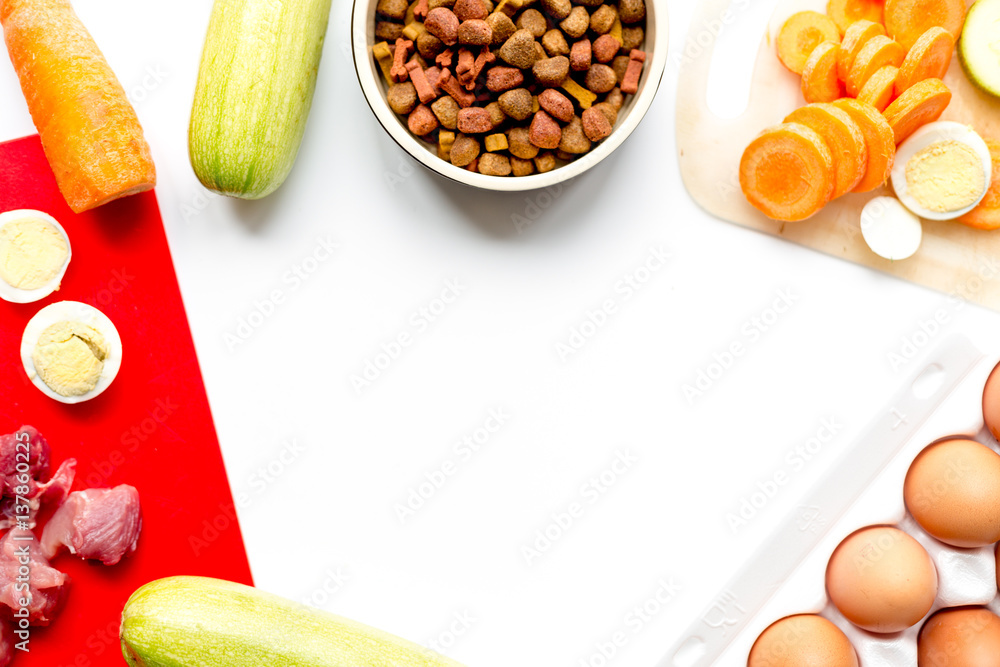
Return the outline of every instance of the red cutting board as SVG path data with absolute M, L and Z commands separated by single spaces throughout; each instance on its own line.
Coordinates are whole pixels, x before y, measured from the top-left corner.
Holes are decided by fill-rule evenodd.
M 34 425 L 51 443 L 53 470 L 65 457 L 76 457 L 79 463 L 74 490 L 129 483 L 139 490 L 144 522 L 136 553 L 113 567 L 87 563 L 63 552 L 51 564 L 72 577 L 67 604 L 49 628 L 32 628 L 28 654 L 18 651 L 12 667 L 85 667 L 123 664 L 117 633 L 121 610 L 130 593 L 146 582 L 169 575 L 204 575 L 253 584 L 222 458 L 156 200 L 152 192 L 129 197 L 79 215 L 72 214 L 61 196 L 36 135 L 0 145 L 0 212 L 23 208 L 44 210 L 62 223 L 70 239 L 73 256 L 59 291 L 35 304 L 0 304 L 0 433 L 13 432 L 23 424 Z M 122 365 L 116 380 L 103 394 L 83 404 L 65 405 L 45 397 L 28 379 L 19 360 L 20 339 L 27 321 L 42 307 L 59 300 L 81 301 L 97 307 L 114 322 L 123 340 Z

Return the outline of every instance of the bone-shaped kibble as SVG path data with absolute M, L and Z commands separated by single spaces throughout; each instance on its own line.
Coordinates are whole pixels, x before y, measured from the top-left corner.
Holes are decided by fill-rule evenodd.
M 630 59 L 620 87 L 621 91 L 626 94 L 635 94 L 638 89 L 638 84 L 646 55 L 643 51 L 633 49 L 630 53 L 629 57 Z
M 406 65 L 406 60 L 410 50 L 413 46 L 413 41 L 401 38 L 397 38 L 395 44 L 395 50 L 393 56 L 393 63 L 390 70 L 390 74 L 394 82 L 399 83 L 406 81 L 408 77 L 408 71 Z
M 450 48 L 446 48 L 439 54 L 437 56 L 435 60 L 436 64 L 442 68 L 446 68 L 452 65 L 454 54 Z
M 406 68 L 409 73 L 409 77 L 415 88 L 419 98 L 422 103 L 426 104 L 436 99 L 438 95 L 428 80 L 423 70 L 418 62 L 412 60 L 406 64 Z
M 475 60 L 471 51 L 467 48 L 462 47 L 458 53 L 458 61 L 455 71 L 459 83 L 468 90 L 471 90 L 475 83 L 475 76 L 473 71 L 475 66 Z
M 425 19 L 429 10 L 429 0 L 418 0 L 414 8 L 413 13 L 416 18 L 422 21 Z
M 438 84 L 439 88 L 450 96 L 463 108 L 468 108 L 475 102 L 476 96 L 470 92 L 466 91 L 448 69 L 444 69 L 441 74 Z

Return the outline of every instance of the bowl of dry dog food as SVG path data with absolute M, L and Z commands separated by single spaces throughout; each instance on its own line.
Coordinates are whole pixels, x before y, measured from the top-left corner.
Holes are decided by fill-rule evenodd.
M 600 162 L 625 141 L 650 107 L 662 76 L 667 56 L 667 16 L 665 0 L 355 0 L 352 21 L 353 58 L 361 87 L 376 118 L 396 143 L 428 168 L 455 181 L 490 190 L 519 191 L 544 187 L 572 178 Z

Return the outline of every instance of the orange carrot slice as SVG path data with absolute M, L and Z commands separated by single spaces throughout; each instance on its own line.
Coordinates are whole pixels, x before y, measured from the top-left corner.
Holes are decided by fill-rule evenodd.
M 955 40 L 951 33 L 943 28 L 935 26 L 926 31 L 910 49 L 900 68 L 896 81 L 895 92 L 897 96 L 916 83 L 923 80 L 931 78 L 943 79 L 950 66 L 955 46 Z
M 827 41 L 840 42 L 840 32 L 836 25 L 829 17 L 814 11 L 804 11 L 793 15 L 787 20 L 779 32 L 777 39 L 778 56 L 785 67 L 797 74 L 801 74 L 812 51 L 821 43 Z
M 840 30 L 841 34 L 845 34 L 851 25 L 857 21 L 864 20 L 880 24 L 883 20 L 883 0 L 829 0 L 827 7 L 827 15 L 833 20 Z
M 747 200 L 755 207 L 770 218 L 783 221 L 795 221 L 807 219 L 822 209 L 829 201 L 834 189 L 833 162 L 831 151 L 820 135 L 807 127 L 794 122 L 765 130 L 745 149 L 740 166 L 740 183 Z
M 860 101 L 870 104 L 882 113 L 894 99 L 895 84 L 899 69 L 890 65 L 882 68 L 872 75 L 856 97 Z
M 910 49 L 927 30 L 936 26 L 941 27 L 950 32 L 956 41 L 960 36 L 965 18 L 967 6 L 966 0 L 885 0 L 884 19 L 888 34 L 903 45 L 905 49 Z
M 856 97 L 873 74 L 883 67 L 888 66 L 899 67 L 906 55 L 906 51 L 900 44 L 885 36 L 877 35 L 868 41 L 859 52 L 852 66 L 846 82 L 847 90 L 852 97 Z
M 990 150 L 993 168 L 991 185 L 986 195 L 978 207 L 959 219 L 958 222 L 977 229 L 986 230 L 1000 229 L 1000 141 L 988 140 L 986 142 Z
M 859 127 L 864 136 L 867 149 L 867 165 L 865 175 L 852 191 L 859 193 L 869 192 L 885 184 L 889 179 L 895 158 L 896 146 L 892 130 L 882 114 L 875 108 L 869 104 L 848 98 L 844 98 L 834 102 L 834 105 L 849 115 Z
M 75 13 L 67 0 L 0 0 L 0 18 L 8 51 L 46 155 L 62 194 L 73 211 L 79 213 L 114 199 L 153 188 L 156 180 L 154 165 L 138 119 L 121 85 L 94 41 Z
M 796 122 L 811 128 L 821 136 L 830 148 L 834 164 L 835 182 L 833 199 L 853 190 L 865 175 L 867 168 L 867 148 L 864 135 L 859 127 L 847 113 L 830 104 L 810 104 L 795 111 L 785 118 L 785 123 Z
M 848 28 L 842 41 L 841 48 L 838 58 L 838 75 L 841 80 L 846 82 L 855 59 L 860 51 L 874 36 L 886 36 L 885 28 L 879 23 L 865 20 L 861 20 L 854 23 Z
M 940 79 L 927 79 L 913 85 L 892 103 L 883 113 L 893 130 L 897 145 L 922 126 L 939 118 L 951 101 L 952 93 Z
M 835 42 L 823 42 L 813 51 L 804 68 L 802 75 L 801 87 L 804 98 L 808 103 L 821 102 L 832 102 L 843 96 L 843 87 L 837 75 L 837 55 L 840 49 L 839 45 Z

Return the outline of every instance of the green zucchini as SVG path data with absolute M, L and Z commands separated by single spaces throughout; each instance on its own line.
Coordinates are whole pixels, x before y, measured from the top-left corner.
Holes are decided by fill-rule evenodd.
M 983 90 L 1000 98 L 1000 0 L 978 0 L 969 10 L 959 43 L 959 56 L 965 70 L 970 79 Z
M 202 56 L 189 129 L 190 160 L 198 179 L 210 190 L 238 198 L 257 199 L 270 194 L 284 182 L 295 161 L 311 105 L 332 0 L 215 0 Z
M 210 578 L 182 576 L 156 580 L 138 589 L 128 600 L 123 611 L 120 632 L 122 651 L 128 666 L 137 667 L 463 667 L 456 662 L 415 644 L 353 621 L 304 606 L 244 585 Z

